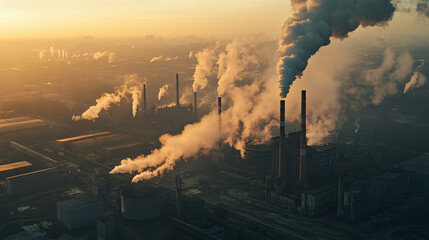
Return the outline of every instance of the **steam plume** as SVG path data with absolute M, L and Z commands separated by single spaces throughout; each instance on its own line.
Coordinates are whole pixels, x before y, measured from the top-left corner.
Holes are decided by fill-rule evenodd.
M 97 119 L 102 111 L 107 111 L 112 104 L 120 104 L 121 100 L 125 98 L 130 94 L 132 98 L 132 106 L 133 116 L 135 117 L 137 109 L 138 104 L 141 98 L 141 94 L 143 86 L 141 82 L 138 81 L 137 75 L 133 74 L 124 76 L 124 83 L 120 86 L 116 88 L 114 93 L 104 93 L 100 98 L 96 100 L 96 104 L 90 107 L 83 113 L 79 116 L 73 116 L 72 120 L 76 121 L 85 119 L 88 120 L 93 120 Z
M 396 94 L 398 90 L 398 85 L 404 81 L 406 77 L 410 75 L 411 73 L 414 62 L 414 60 L 408 51 L 398 54 L 394 52 L 391 48 L 387 48 L 385 52 L 383 61 L 380 67 L 376 69 L 366 72 L 365 78 L 368 84 L 372 86 L 374 90 L 373 95 L 371 98 L 374 105 L 380 104 L 386 96 L 390 96 Z
M 426 78 L 420 71 L 424 64 L 423 62 L 414 73 L 411 78 L 410 81 L 405 84 L 404 93 L 404 94 L 410 90 L 415 89 L 413 88 L 418 88 L 424 85 L 425 84 L 427 79 Z
M 281 96 L 285 98 L 294 80 L 302 75 L 308 64 L 308 60 L 323 46 L 330 44 L 330 38 L 333 37 L 342 39 L 348 37 L 348 34 L 361 26 L 365 27 L 385 24 L 392 18 L 395 8 L 390 0 L 366 0 L 362 1 L 354 0 L 292 0 L 293 15 L 287 19 L 284 25 L 282 34 L 279 38 L 279 49 L 280 59 L 277 66 L 277 70 L 280 77 Z
M 155 61 L 160 61 L 163 57 L 163 55 L 161 55 L 157 57 L 153 57 L 150 61 L 150 63 L 157 62 Z
M 220 133 L 217 127 L 218 119 L 216 109 L 204 117 L 198 122 L 186 126 L 181 134 L 173 136 L 168 134 L 162 136 L 160 140 L 162 147 L 153 151 L 147 156 L 142 155 L 134 159 L 124 159 L 120 165 L 114 168 L 110 173 L 129 173 L 136 172 L 140 173 L 133 178 L 134 182 L 155 177 L 173 168 L 177 161 L 208 153 L 212 148 L 217 148 L 219 138 L 223 140 L 242 152 L 247 142 L 256 141 L 261 141 L 271 136 L 266 129 L 273 125 L 272 121 L 277 111 L 277 106 L 270 103 L 279 99 L 274 93 L 277 88 L 275 69 L 271 69 L 265 75 L 258 78 L 245 78 L 245 71 L 250 71 L 254 67 L 258 66 L 257 44 L 247 39 L 234 40 L 222 56 L 225 61 L 220 77 L 225 79 L 225 83 L 230 87 L 224 92 L 225 108 L 222 114 L 222 129 Z
M 208 84 L 208 77 L 212 74 L 214 66 L 216 62 L 217 58 L 216 53 L 216 49 L 214 48 L 206 48 L 196 53 L 195 56 L 198 62 L 196 66 L 194 75 L 193 76 L 194 80 L 193 85 L 193 91 L 196 92 L 200 89 L 204 89 Z M 191 53 L 190 56 L 191 58 Z
M 115 56 L 117 55 L 113 52 L 104 51 L 102 52 L 95 52 L 93 55 L 94 60 L 100 60 L 105 59 L 109 62 L 107 63 L 111 63 L 115 61 Z
M 169 87 L 169 85 L 167 84 L 163 85 L 159 90 L 158 97 L 158 101 L 162 100 L 161 99 L 166 93 Z

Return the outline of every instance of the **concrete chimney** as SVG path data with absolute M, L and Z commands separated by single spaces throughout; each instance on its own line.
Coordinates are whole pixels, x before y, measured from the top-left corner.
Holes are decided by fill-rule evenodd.
M 183 199 L 182 186 L 183 184 L 180 175 L 177 175 L 176 178 L 176 214 L 178 219 L 182 219 L 183 217 Z
M 278 152 L 279 150 L 278 159 L 278 179 L 279 183 L 278 184 L 281 189 L 283 184 L 285 184 L 286 170 L 285 162 L 283 161 L 285 152 L 284 146 L 285 138 L 285 100 L 281 100 L 280 103 L 280 130 L 279 143 L 279 147 Z
M 222 105 L 222 97 L 218 97 L 218 108 L 219 124 L 219 148 L 223 147 L 222 146 L 222 143 L 220 135 L 221 135 L 221 121 Z
M 144 114 L 147 114 L 147 110 L 146 95 L 146 84 L 143 84 L 143 102 Z
M 337 216 L 340 217 L 342 216 L 343 205 L 344 195 L 343 181 L 343 177 L 341 173 L 339 173 L 338 176 L 338 193 L 337 210 Z
M 300 152 L 299 173 L 299 181 L 301 184 L 302 189 L 306 189 L 308 183 L 307 178 L 307 156 L 306 152 L 307 148 L 306 125 L 306 91 L 302 90 L 301 114 L 301 137 Z
M 197 94 L 198 93 L 194 92 L 194 117 L 197 118 Z
M 176 105 L 177 107 L 180 106 L 180 102 L 179 98 L 180 100 L 179 91 L 179 76 L 180 75 L 176 74 Z

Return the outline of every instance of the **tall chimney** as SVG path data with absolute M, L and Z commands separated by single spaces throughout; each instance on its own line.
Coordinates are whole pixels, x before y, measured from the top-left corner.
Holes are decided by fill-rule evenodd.
M 198 93 L 194 92 L 194 117 L 197 118 L 197 94 Z
M 176 74 L 176 105 L 177 107 L 180 106 L 179 89 L 179 76 L 180 75 Z
M 307 147 L 306 126 L 306 91 L 302 89 L 302 93 L 301 114 L 301 137 L 300 154 L 299 175 L 299 181 L 304 189 L 306 188 L 308 183 L 307 180 L 307 160 L 306 153 Z
M 222 143 L 220 135 L 221 135 L 221 121 L 222 105 L 222 97 L 218 97 L 218 108 L 219 124 L 219 148 L 223 147 L 222 146 Z
M 286 166 L 285 165 L 285 161 L 283 161 L 285 152 L 284 148 L 285 134 L 285 100 L 281 100 L 280 103 L 280 128 L 279 145 L 278 166 L 278 183 L 280 190 L 284 187 L 286 174 L 285 170 Z
M 182 187 L 183 183 L 179 174 L 176 177 L 176 211 L 177 217 L 178 219 L 182 219 L 183 215 L 183 198 Z
M 143 100 L 144 114 L 147 114 L 147 109 L 146 105 L 147 107 L 146 98 L 146 84 L 143 84 Z
M 337 210 L 337 216 L 340 217 L 342 216 L 343 204 L 344 197 L 343 182 L 343 177 L 341 173 L 339 173 L 338 176 L 338 193 Z

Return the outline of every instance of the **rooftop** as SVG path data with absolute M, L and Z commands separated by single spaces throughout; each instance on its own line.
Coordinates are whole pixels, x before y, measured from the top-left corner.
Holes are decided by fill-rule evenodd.
M 19 168 L 22 168 L 27 166 L 31 166 L 32 164 L 26 161 L 19 161 L 21 162 L 17 162 L 6 164 L 0 165 L 0 172 L 11 170 Z
M 424 175 L 429 175 L 429 153 L 425 153 L 402 163 L 400 164 L 405 171 L 416 173 Z

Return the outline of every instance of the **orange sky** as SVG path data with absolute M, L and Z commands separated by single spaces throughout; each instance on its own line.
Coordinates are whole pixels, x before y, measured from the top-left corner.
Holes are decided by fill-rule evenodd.
M 46 37 L 73 37 L 85 35 L 91 35 L 99 37 L 136 37 L 148 35 L 173 36 L 193 35 L 200 36 L 233 36 L 251 33 L 264 33 L 270 37 L 276 37 L 280 32 L 284 21 L 290 14 L 290 2 L 286 0 L 173 0 L 55 0 L 0 0 L 0 38 L 14 38 L 29 37 L 33 38 Z M 427 20 L 419 21 L 415 13 L 407 14 L 398 13 L 389 28 L 376 30 L 375 34 L 393 35 L 397 34 L 420 35 L 427 35 Z

